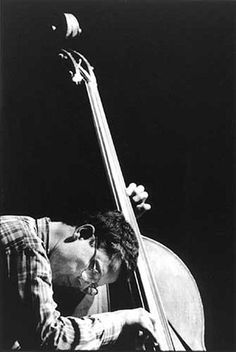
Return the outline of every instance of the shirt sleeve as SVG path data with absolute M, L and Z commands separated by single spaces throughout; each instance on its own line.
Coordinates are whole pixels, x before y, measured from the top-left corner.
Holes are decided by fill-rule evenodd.
M 107 313 L 97 314 L 83 318 L 69 317 L 63 317 L 56 309 L 56 304 L 53 299 L 53 294 L 51 276 L 51 267 L 45 254 L 31 248 L 25 250 L 18 263 L 18 287 L 21 299 L 27 307 L 27 310 L 32 312 L 32 323 L 35 328 L 36 339 L 38 340 L 42 348 L 51 349 L 69 350 L 73 349 L 86 350 L 90 350 L 99 349 L 102 345 L 112 343 L 116 341 L 123 327 L 121 316 L 116 315 L 114 320 L 114 313 Z

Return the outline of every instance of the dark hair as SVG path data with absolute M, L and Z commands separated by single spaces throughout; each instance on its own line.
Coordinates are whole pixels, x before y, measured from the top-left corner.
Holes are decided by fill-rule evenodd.
M 135 233 L 131 226 L 125 219 L 123 215 L 120 211 L 114 210 L 116 211 L 107 211 L 103 213 L 99 212 L 93 215 L 89 215 L 86 220 L 86 222 L 92 224 L 95 228 L 95 235 L 97 238 L 99 248 L 103 248 L 111 259 L 116 258 L 120 259 L 122 262 L 122 266 L 126 271 L 128 275 L 136 269 L 139 246 Z

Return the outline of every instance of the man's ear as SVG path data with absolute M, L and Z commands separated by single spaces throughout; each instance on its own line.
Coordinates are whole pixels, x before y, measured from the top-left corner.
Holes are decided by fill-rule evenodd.
M 77 239 L 86 239 L 84 240 L 95 238 L 94 236 L 95 230 L 94 226 L 90 224 L 84 224 L 84 225 L 77 227 L 74 233 L 74 237 L 75 235 Z
M 78 240 L 78 239 L 82 240 L 86 239 L 84 240 L 90 239 L 91 241 L 94 240 L 95 242 L 95 235 L 94 237 L 95 230 L 94 226 L 90 224 L 84 224 L 84 225 L 76 227 L 74 232 L 71 236 L 66 238 L 65 241 L 66 242 L 72 242 Z

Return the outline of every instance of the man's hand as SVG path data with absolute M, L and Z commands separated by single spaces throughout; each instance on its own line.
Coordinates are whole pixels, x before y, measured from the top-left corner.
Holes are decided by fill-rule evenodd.
M 148 194 L 143 185 L 138 185 L 138 186 L 134 183 L 130 183 L 126 190 L 127 194 L 133 201 L 136 206 L 136 216 L 139 217 L 146 211 L 151 209 L 151 205 L 147 203 L 146 204 L 147 197 L 148 199 Z
M 137 327 L 137 332 L 139 331 L 143 331 L 145 335 L 144 336 L 148 334 L 152 337 L 156 344 L 158 344 L 157 327 L 157 322 L 154 316 L 143 308 L 137 308 L 135 309 L 130 309 L 122 310 L 114 312 L 114 314 L 121 318 L 125 327 Z

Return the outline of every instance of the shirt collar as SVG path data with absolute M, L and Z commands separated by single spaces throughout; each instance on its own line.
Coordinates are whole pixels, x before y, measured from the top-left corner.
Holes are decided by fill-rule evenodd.
M 44 217 L 36 220 L 37 232 L 38 235 L 42 240 L 45 246 L 47 254 L 49 253 L 49 222 L 51 221 L 50 218 L 46 217 Z

